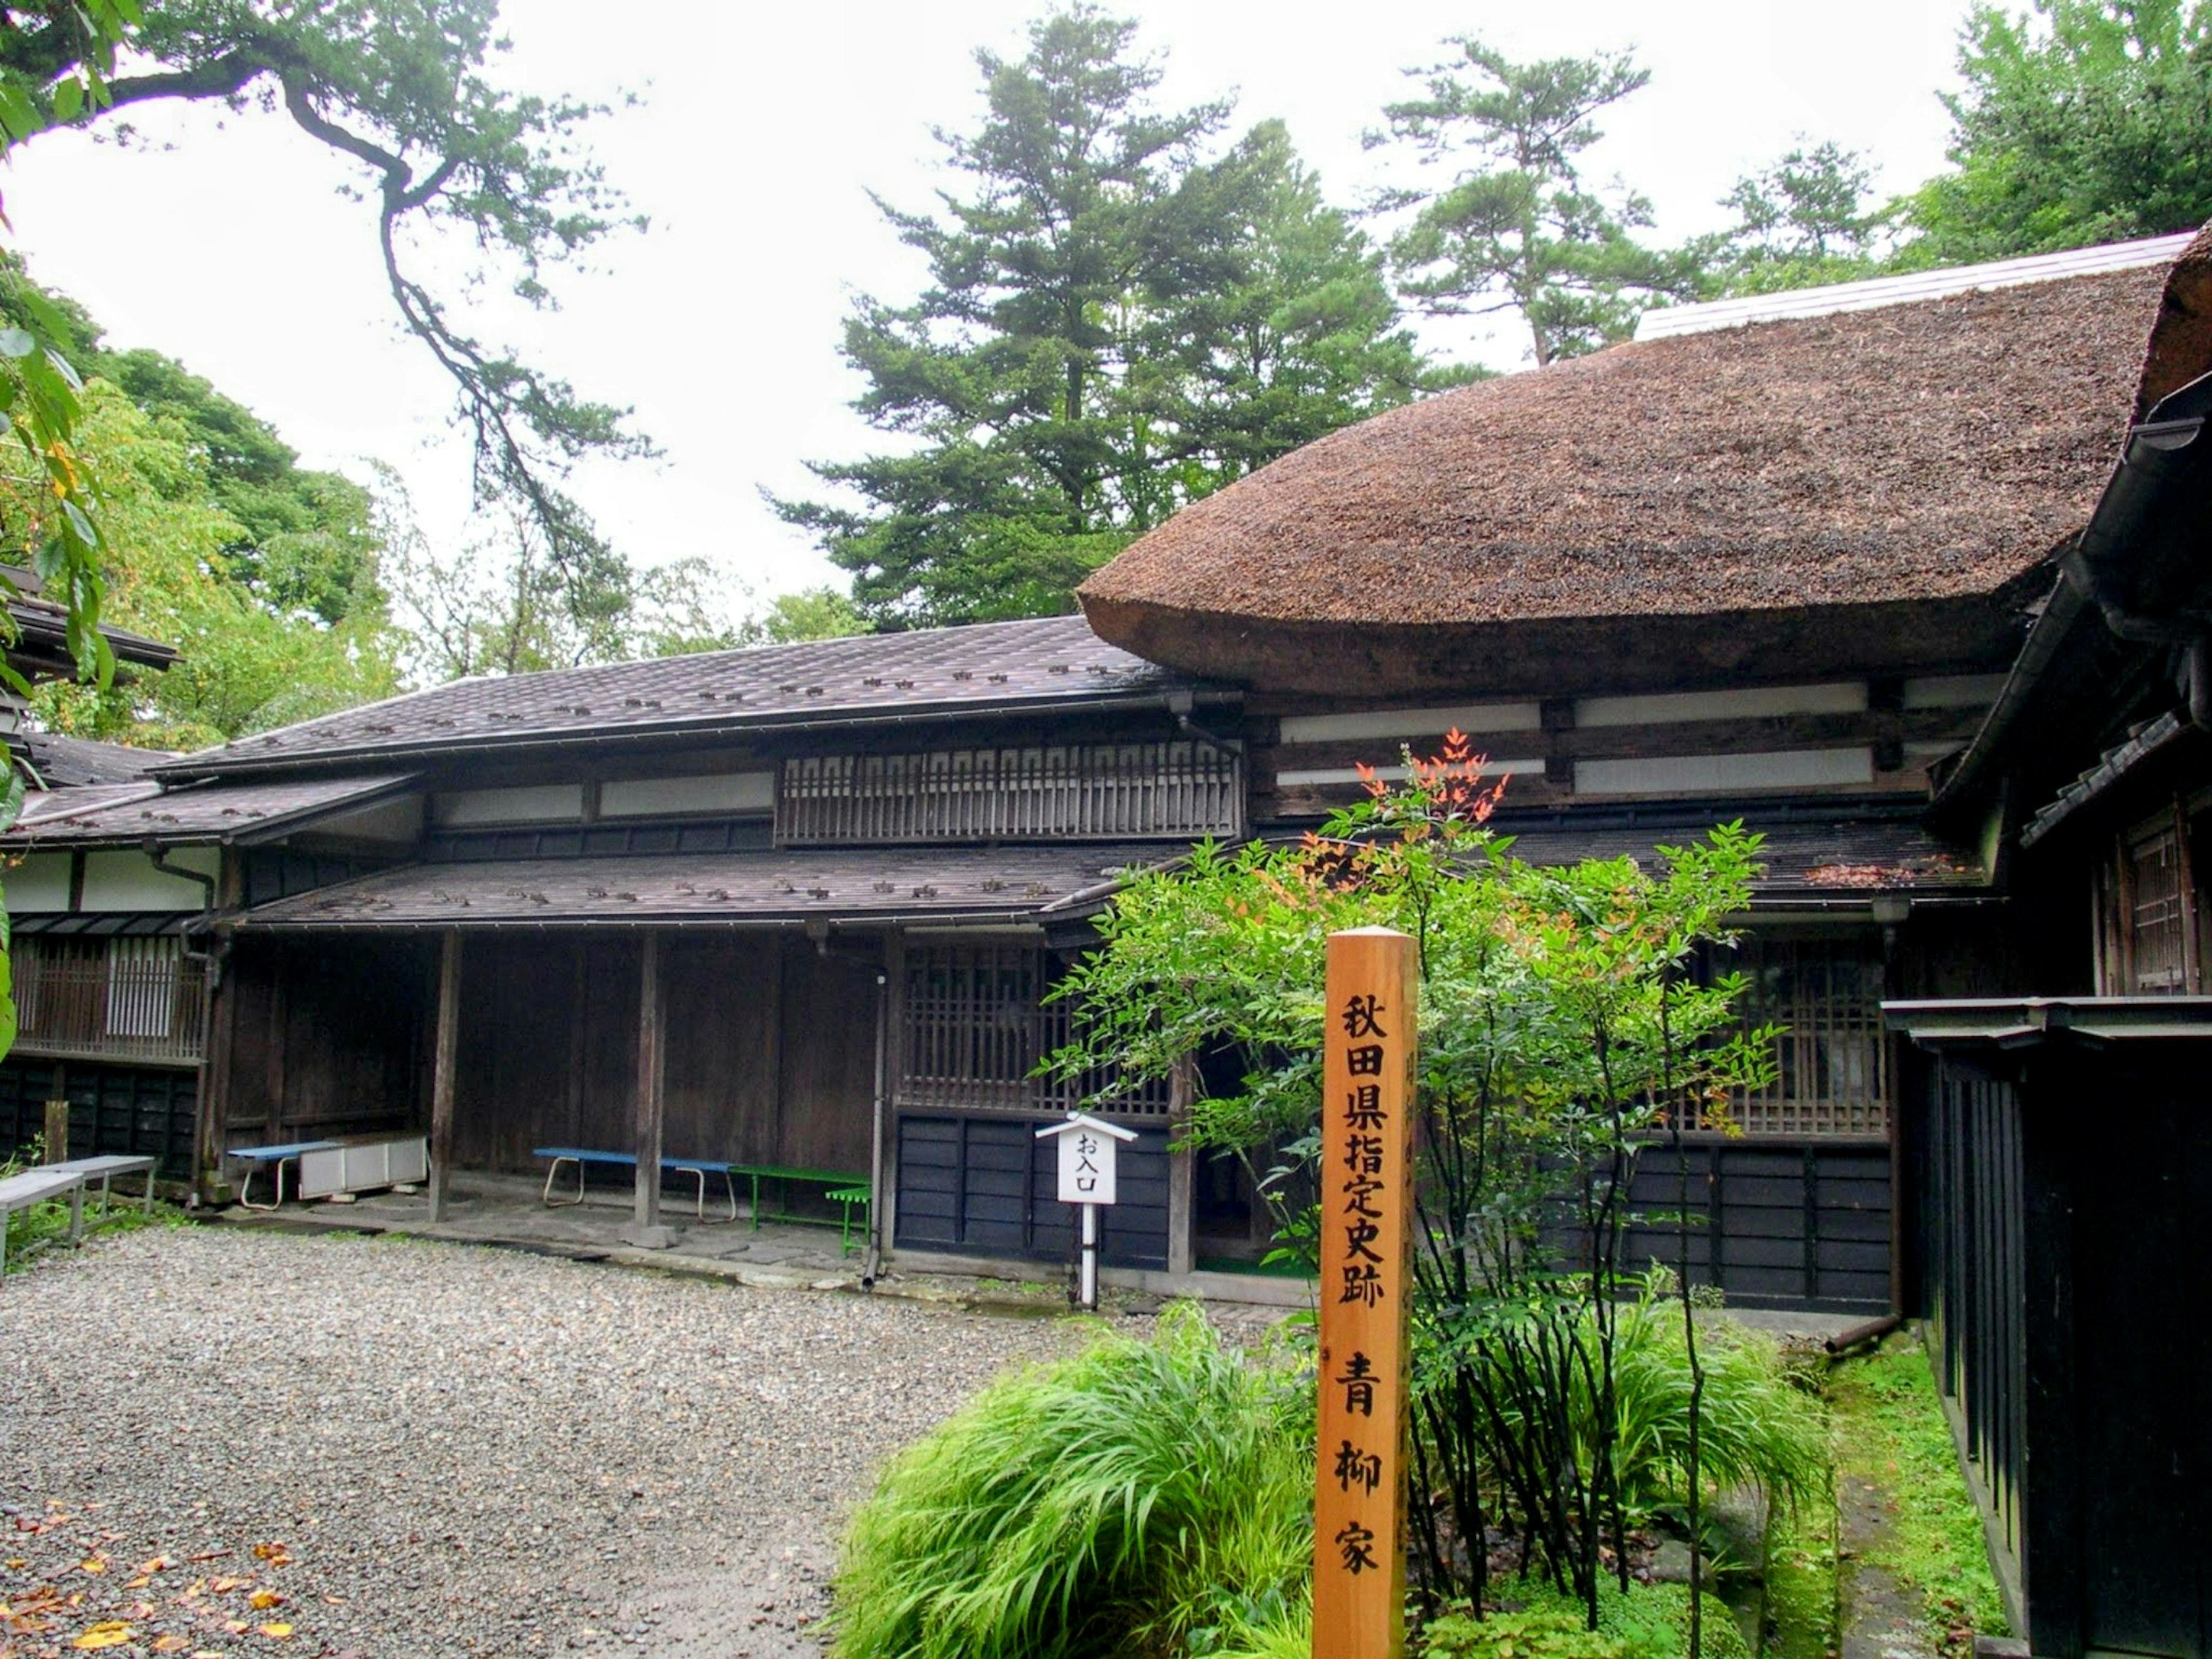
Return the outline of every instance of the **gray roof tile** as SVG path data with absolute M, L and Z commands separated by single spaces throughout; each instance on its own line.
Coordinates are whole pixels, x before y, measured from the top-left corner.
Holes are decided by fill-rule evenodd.
M 772 923 L 812 918 L 864 921 L 1020 920 L 1055 913 L 1082 914 L 1082 897 L 1111 885 L 1121 870 L 1161 864 L 1181 851 L 1153 843 L 988 848 L 844 848 L 823 851 L 608 857 L 410 865 L 262 905 L 241 919 L 246 928 L 486 928 L 587 923 L 651 922 L 659 925 Z
M 841 639 L 458 682 L 252 736 L 164 764 L 164 775 L 196 776 L 349 758 L 372 763 L 396 757 L 629 732 L 649 736 L 803 724 L 935 708 L 988 710 L 994 707 L 1063 706 L 1104 698 L 1146 695 L 1198 684 L 1101 641 L 1079 616 Z
M 158 790 L 151 782 L 60 792 L 62 799 L 34 816 L 28 813 L 3 838 L 0 845 L 110 844 L 133 845 L 150 836 L 168 843 L 252 839 L 392 792 L 410 781 L 410 774 L 398 774 L 301 781 L 272 781 Z

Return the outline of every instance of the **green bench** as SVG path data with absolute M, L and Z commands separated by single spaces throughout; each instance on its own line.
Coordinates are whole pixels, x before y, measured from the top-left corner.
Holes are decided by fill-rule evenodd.
M 861 1209 L 865 1223 L 872 1218 L 872 1192 L 866 1176 L 848 1172 L 733 1163 L 726 1166 L 730 1176 L 749 1181 L 753 1228 L 757 1231 L 763 1218 L 781 1223 L 828 1224 L 824 1218 L 795 1214 L 785 1210 L 764 1213 L 760 1201 L 763 1182 L 779 1183 L 787 1188 L 794 1182 L 822 1188 L 825 1200 L 840 1207 L 841 1255 L 851 1251 L 850 1221 L 854 1207 Z

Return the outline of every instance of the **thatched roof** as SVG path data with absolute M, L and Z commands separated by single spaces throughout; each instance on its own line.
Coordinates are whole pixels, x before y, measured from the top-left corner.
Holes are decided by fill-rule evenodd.
M 2212 226 L 2206 227 L 2174 263 L 2153 331 L 2136 407 L 2138 419 L 2170 392 L 2212 370 Z
M 2048 585 L 2036 567 L 2085 520 L 2113 463 L 2168 270 L 2161 264 L 1643 342 L 1482 384 L 1390 412 L 1320 440 L 1185 510 L 1089 579 L 1080 595 L 1100 635 L 1151 659 L 1277 689 L 1380 694 L 1442 686 L 1563 696 L 1590 687 L 2002 663 L 2017 644 L 2020 607 Z

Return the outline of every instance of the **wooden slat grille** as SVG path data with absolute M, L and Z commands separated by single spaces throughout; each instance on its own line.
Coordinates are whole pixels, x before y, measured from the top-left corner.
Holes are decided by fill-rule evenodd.
M 833 845 L 1061 837 L 1112 839 L 1236 835 L 1241 832 L 1243 796 L 1242 757 L 1237 753 L 1189 741 L 949 750 L 913 754 L 811 757 L 786 760 L 781 769 L 775 816 L 775 839 L 782 845 Z
M 194 1063 L 201 1057 L 204 964 L 182 956 L 180 941 L 173 937 L 115 939 L 98 943 L 18 939 L 9 952 L 19 1025 L 15 1050 L 24 1054 Z
M 1041 1002 L 1049 981 L 1043 951 L 1026 946 L 908 945 L 906 959 L 902 1060 L 896 1092 L 900 1105 L 1027 1113 L 1054 1112 L 1091 1103 L 1092 1096 L 1112 1090 L 1115 1079 L 1107 1070 L 1073 1081 L 1030 1076 L 1042 1054 L 1067 1042 L 1072 1012 L 1066 1004 Z M 1164 1117 L 1169 1100 L 1164 1079 L 1114 1092 L 1109 1109 L 1119 1115 Z
M 1783 1025 L 1776 1043 L 1777 1076 L 1770 1087 L 1735 1103 L 1736 1121 L 1747 1133 L 1807 1136 L 1887 1136 L 1891 1090 L 1889 1047 L 1882 1023 L 1883 966 L 1877 942 L 1870 939 L 1785 939 L 1750 935 L 1719 965 L 1743 973 L 1747 987 L 1740 1009 L 1747 1025 Z
M 2125 848 L 2132 991 L 2178 991 L 2185 988 L 2185 932 L 2187 913 L 2182 876 L 2180 839 L 2176 829 L 2167 826 L 2135 841 Z

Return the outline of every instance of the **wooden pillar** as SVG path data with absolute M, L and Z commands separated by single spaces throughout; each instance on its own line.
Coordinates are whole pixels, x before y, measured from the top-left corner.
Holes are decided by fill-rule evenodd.
M 428 1187 L 429 1219 L 434 1224 L 445 1219 L 448 1193 L 454 1112 L 459 1003 L 462 961 L 462 938 L 458 930 L 448 930 L 443 936 L 440 957 L 432 1086 L 429 1157 L 430 1165 Z
M 1194 1154 L 1187 1143 L 1190 1104 L 1195 1091 L 1195 1060 L 1187 1054 L 1176 1062 L 1171 1079 L 1169 1109 L 1169 1133 L 1166 1264 L 1170 1274 L 1188 1274 L 1194 1267 Z
M 661 981 L 662 942 L 660 933 L 647 931 L 642 938 L 635 1120 L 636 1165 L 633 1220 L 623 1233 L 626 1241 L 643 1248 L 665 1249 L 676 1243 L 676 1231 L 660 1222 L 659 1200 L 665 1100 L 665 1021 Z
M 69 1146 L 69 1103 L 61 1088 L 57 1086 L 57 1097 L 44 1102 L 42 1146 L 44 1158 L 48 1164 L 66 1161 L 70 1156 Z

